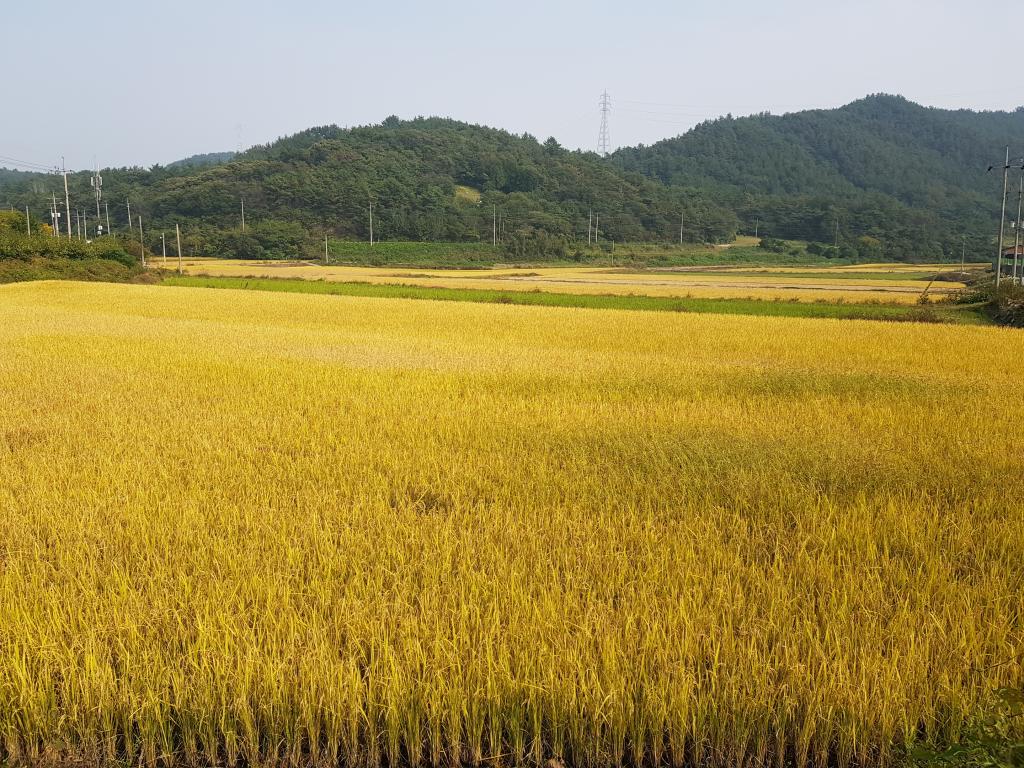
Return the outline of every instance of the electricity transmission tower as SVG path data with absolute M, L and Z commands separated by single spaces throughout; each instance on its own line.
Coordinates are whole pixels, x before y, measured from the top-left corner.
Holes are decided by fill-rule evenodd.
M 598 153 L 604 156 L 609 153 L 610 145 L 609 129 L 608 118 L 611 107 L 610 97 L 606 89 L 602 95 L 599 104 L 601 111 L 601 120 L 598 143 Z

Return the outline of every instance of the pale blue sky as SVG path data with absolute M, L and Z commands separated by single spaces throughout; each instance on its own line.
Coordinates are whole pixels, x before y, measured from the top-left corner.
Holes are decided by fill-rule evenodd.
M 837 106 L 875 91 L 893 92 L 932 106 L 1008 109 L 1024 103 L 1024 69 L 1019 36 L 1008 32 L 1021 7 L 1010 0 L 851 0 L 632 2 L 378 2 L 211 0 L 73 2 L 53 0 L 47 3 L 6 3 L 0 18 L 0 68 L 5 74 L 0 124 L 0 157 L 52 164 L 65 154 L 69 166 L 147 165 L 197 153 L 247 147 L 318 124 L 354 125 L 376 122 L 393 113 L 403 117 L 437 114 L 557 139 L 567 146 L 595 149 L 599 122 L 597 99 L 605 87 L 612 96 L 611 138 L 613 145 L 651 143 L 718 115 Z

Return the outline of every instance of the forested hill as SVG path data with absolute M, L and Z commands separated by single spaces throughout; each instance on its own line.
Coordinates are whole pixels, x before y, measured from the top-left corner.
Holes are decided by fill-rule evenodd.
M 959 257 L 962 236 L 967 236 L 969 257 L 989 257 L 997 220 L 1001 173 L 984 171 L 991 163 L 999 166 L 1004 145 L 1024 151 L 1024 109 L 1011 113 L 954 112 L 920 107 L 899 97 L 873 96 L 837 109 L 716 120 L 653 146 L 620 150 L 610 157 L 564 149 L 556 142 L 435 117 L 403 121 L 393 117 L 378 125 L 357 128 L 319 127 L 241 153 L 201 156 L 165 167 L 105 170 L 103 188 L 115 233 L 127 227 L 126 197 L 145 223 L 152 247 L 158 247 L 158 231 L 182 224 L 190 251 L 249 257 L 316 254 L 325 236 L 367 239 L 371 203 L 376 240 L 490 241 L 496 221 L 505 242 L 515 240 L 541 252 L 552 244 L 559 253 L 586 243 L 590 211 L 599 217 L 603 241 L 677 241 L 681 225 L 687 241 L 724 242 L 739 231 L 832 244 L 838 233 L 840 255 L 864 258 L 931 259 Z M 34 221 L 47 222 L 51 192 L 62 198 L 63 186 L 58 177 L 0 170 L 0 207 L 32 208 Z M 88 171 L 70 178 L 72 206 L 96 215 Z M 244 198 L 247 228 L 240 232 L 240 208 Z
M 169 163 L 167 167 L 171 168 L 193 166 L 199 167 L 204 166 L 215 165 L 228 162 L 236 156 L 236 152 L 213 152 L 211 153 L 203 153 L 194 155 Z
M 1024 107 L 1012 112 L 953 111 L 922 107 L 898 96 L 874 95 L 834 110 L 812 110 L 777 116 L 728 117 L 701 124 L 684 135 L 648 146 L 620 150 L 609 160 L 622 170 L 638 172 L 672 186 L 700 188 L 738 213 L 746 229 L 759 219 L 761 231 L 773 236 L 831 241 L 837 218 L 843 239 L 867 233 L 890 241 L 928 224 L 933 233 L 921 235 L 929 240 L 951 240 L 958 231 L 969 235 L 994 230 L 1002 179 L 1001 169 L 1005 145 L 1024 151 Z M 990 164 L 998 167 L 986 174 Z
M 110 203 L 114 231 L 123 230 L 127 220 L 125 198 L 131 199 L 133 213 L 141 213 L 151 232 L 182 223 L 199 250 L 245 256 L 294 254 L 298 244 L 322 250 L 323 235 L 366 240 L 369 233 L 369 206 L 373 205 L 374 238 L 381 240 L 491 241 L 497 222 L 506 237 L 531 232 L 536 248 L 552 240 L 586 242 L 589 214 L 592 209 L 606 241 L 667 240 L 678 237 L 681 216 L 686 240 L 723 242 L 733 238 L 739 222 L 731 211 L 693 190 L 669 187 L 639 174 L 623 172 L 593 153 L 566 151 L 553 138 L 541 144 L 533 137 L 436 118 L 403 121 L 391 117 L 379 125 L 349 129 L 332 126 L 314 128 L 264 146 L 255 147 L 225 162 L 199 168 L 190 165 L 104 171 L 104 195 Z M 44 196 L 33 191 L 27 181 L 43 179 L 61 196 L 57 178 L 22 175 L 22 184 L 0 186 L 0 205 L 35 206 L 39 220 L 46 214 L 49 186 Z M 87 171 L 72 177 L 72 205 L 94 210 Z M 245 238 L 239 231 L 241 202 L 244 198 L 247 225 Z

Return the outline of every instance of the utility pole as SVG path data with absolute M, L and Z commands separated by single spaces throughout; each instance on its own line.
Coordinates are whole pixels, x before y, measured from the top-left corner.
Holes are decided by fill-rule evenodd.
M 102 195 L 102 179 L 94 163 L 94 174 L 91 180 L 91 183 L 94 190 L 96 205 L 96 210 L 97 222 L 100 218 L 100 203 Z
M 598 154 L 605 156 L 609 154 L 610 142 L 608 118 L 611 107 L 610 97 L 606 89 L 602 94 L 599 104 L 601 111 L 601 120 L 598 143 Z
M 166 244 L 165 233 L 161 232 L 162 254 L 162 263 L 163 267 L 166 267 L 166 259 L 167 261 L 166 252 Z
M 83 242 L 89 242 L 87 220 L 87 212 L 84 208 L 82 211 L 82 218 Z
M 245 220 L 244 201 L 243 197 L 241 200 L 241 230 L 244 235 L 245 232 Z
M 126 203 L 128 215 L 128 224 L 129 236 L 132 229 L 132 219 L 130 205 L 130 200 L 126 197 Z
M 680 220 L 680 226 L 679 241 L 681 247 L 683 244 L 684 220 L 684 213 L 681 213 Z
M 71 231 L 70 210 L 68 186 L 67 173 L 64 161 L 64 157 L 62 155 L 62 169 L 65 193 L 65 204 L 67 219 L 67 236 L 70 241 L 71 238 Z
M 78 209 L 76 207 L 75 216 L 76 226 L 77 238 L 80 242 L 82 240 L 81 225 L 81 217 Z
M 52 193 L 52 198 L 51 217 L 53 226 L 52 229 L 52 235 L 60 239 L 60 227 L 59 222 L 60 214 L 57 207 L 57 203 L 55 193 Z
M 110 227 L 109 210 L 109 204 L 106 202 L 104 202 L 105 214 L 106 218 L 107 232 L 108 235 L 113 235 Z
M 29 211 L 29 207 L 26 205 L 25 211 L 26 215 L 26 222 L 27 234 L 31 237 L 31 224 Z
M 143 267 L 146 267 L 145 250 L 143 232 L 143 224 L 141 214 L 136 218 L 138 218 L 140 235 L 140 242 L 141 262 Z
M 325 241 L 324 264 L 329 266 L 329 234 L 325 234 Z
M 965 264 L 966 242 L 966 235 L 962 235 L 962 244 L 961 267 L 960 273 L 962 274 L 965 272 Z
M 1006 201 L 1008 182 L 1009 158 L 1009 146 L 1007 146 L 1004 166 L 1000 229 L 998 240 L 998 251 L 996 263 L 995 285 L 997 289 L 1000 285 L 1004 242 L 1005 214 L 1006 210 Z
M 593 217 L 592 207 L 589 212 L 588 225 L 588 247 L 592 246 L 592 239 Z
M 1022 208 L 1022 202 L 1024 202 L 1024 165 L 1022 165 L 1018 198 L 1018 212 L 1015 224 L 1015 238 L 1014 255 L 1012 275 L 1013 282 L 1016 283 L 1018 278 L 1018 258 L 1020 247 L 1020 235 Z
M 839 231 L 839 218 L 837 214 L 835 225 L 835 233 L 834 246 L 837 250 L 838 247 Z
M 496 204 L 492 204 L 492 245 L 496 247 L 497 239 L 497 223 L 496 208 Z
M 370 246 L 373 247 L 373 214 L 372 199 L 369 203 L 369 238 Z
M 755 220 L 755 228 L 754 235 L 755 239 L 758 238 L 759 222 L 759 218 L 758 216 Z
M 182 261 L 182 252 L 180 236 L 180 229 L 178 224 L 176 223 L 177 254 L 178 256 L 178 273 L 179 275 L 183 274 Z
M 599 213 L 596 215 L 594 231 L 594 246 L 599 245 Z

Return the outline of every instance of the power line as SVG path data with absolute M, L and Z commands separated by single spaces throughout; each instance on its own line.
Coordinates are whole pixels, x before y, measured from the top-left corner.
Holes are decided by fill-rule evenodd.
M 55 165 L 48 165 L 20 159 L 4 155 L 0 155 L 0 161 L 7 162 L 35 171 L 46 173 L 56 173 L 58 170 Z

